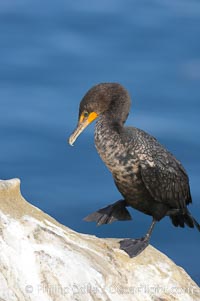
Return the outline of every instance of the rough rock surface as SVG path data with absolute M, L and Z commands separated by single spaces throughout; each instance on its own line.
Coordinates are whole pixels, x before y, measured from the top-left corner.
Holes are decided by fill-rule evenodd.
M 33 301 L 55 301 L 78 300 L 82 301 L 99 300 L 132 301 L 137 300 L 148 301 L 152 300 L 156 301 L 179 300 L 183 301 L 200 300 L 200 289 L 186 273 L 183 269 L 177 266 L 166 256 L 150 246 L 136 258 L 130 259 L 123 251 L 119 250 L 118 239 L 101 239 L 91 236 L 77 233 L 59 223 L 23 199 L 20 192 L 20 181 L 16 179 L 6 181 L 0 181 L 0 252 L 1 256 L 0 263 L 0 301 Z

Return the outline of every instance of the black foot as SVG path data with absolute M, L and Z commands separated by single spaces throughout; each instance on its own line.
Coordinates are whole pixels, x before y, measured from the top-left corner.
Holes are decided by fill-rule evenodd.
M 138 239 L 125 239 L 119 242 L 120 244 L 120 249 L 124 250 L 131 258 L 136 256 L 140 254 L 149 244 L 149 239 L 148 239 L 145 237 Z
M 84 218 L 84 220 L 90 222 L 90 221 L 94 221 L 96 222 L 98 226 L 104 224 L 109 224 L 115 221 L 120 220 L 118 221 L 130 220 L 132 219 L 130 214 L 128 210 L 126 208 L 126 203 L 124 200 L 120 200 L 113 204 L 101 209 L 91 214 Z

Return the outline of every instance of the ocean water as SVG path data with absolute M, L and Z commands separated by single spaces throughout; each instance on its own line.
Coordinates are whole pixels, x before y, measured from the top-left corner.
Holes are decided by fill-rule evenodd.
M 92 1 L 13 0 L 0 2 L 0 137 L 1 141 L 0 154 L 0 179 L 17 177 L 21 179 L 21 190 L 26 199 L 66 225 L 77 231 L 96 235 L 100 237 L 139 237 L 145 233 L 151 221 L 149 217 L 131 209 L 133 222 L 119 222 L 97 228 L 94 223 L 87 223 L 82 220 L 84 216 L 121 198 L 113 182 L 112 177 L 98 156 L 94 144 L 93 137 L 94 125 L 90 126 L 77 141 L 73 148 L 67 144 L 67 139 L 76 126 L 79 102 L 88 89 L 99 82 L 119 82 L 127 88 L 132 98 L 132 108 L 127 123 L 143 129 L 155 136 L 181 161 L 189 174 L 193 201 L 190 210 L 200 223 L 200 176 L 199 172 L 200 160 L 200 2 L 193 0 L 154 0 L 134 1 L 130 0 Z M 166 216 L 156 227 L 151 240 L 152 245 L 159 249 L 187 271 L 196 282 L 200 284 L 199 252 L 200 248 L 200 234 L 197 230 L 174 228 Z

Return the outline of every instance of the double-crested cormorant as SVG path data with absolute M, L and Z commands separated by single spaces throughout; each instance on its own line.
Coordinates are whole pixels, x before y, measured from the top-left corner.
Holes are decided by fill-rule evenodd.
M 95 143 L 98 153 L 112 174 L 117 187 L 124 199 L 99 210 L 91 214 L 84 219 L 87 221 L 96 221 L 98 225 L 110 223 L 117 220 L 130 220 L 131 217 L 126 207 L 130 206 L 144 213 L 153 217 L 152 223 L 147 233 L 144 237 L 137 239 L 125 239 L 120 242 L 120 248 L 129 254 L 130 257 L 134 257 L 146 248 L 149 243 L 150 237 L 156 222 L 161 220 L 164 216 L 169 216 L 174 226 L 184 227 L 186 225 L 192 228 L 196 227 L 200 232 L 200 226 L 187 209 L 187 205 L 192 202 L 189 184 L 189 180 L 186 172 L 180 162 L 153 137 L 142 130 L 132 127 L 125 127 L 124 124 L 128 116 L 131 102 L 129 95 L 125 88 L 117 83 L 101 83 L 91 88 L 82 99 L 79 110 L 79 119 L 77 127 L 69 139 L 69 144 L 72 145 L 84 129 L 93 121 L 98 118 L 95 130 Z

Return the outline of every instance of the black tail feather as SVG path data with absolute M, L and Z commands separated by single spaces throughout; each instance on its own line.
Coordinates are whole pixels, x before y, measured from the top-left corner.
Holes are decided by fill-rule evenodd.
M 197 221 L 193 218 L 194 223 L 199 232 L 200 232 L 200 226 Z
M 175 215 L 170 215 L 171 220 L 174 226 L 176 227 L 180 226 L 180 227 L 184 228 L 185 224 L 189 227 L 192 228 L 196 227 L 198 230 L 199 232 L 200 230 L 200 226 L 198 222 L 194 219 L 188 210 L 187 211 L 181 214 L 182 213 L 179 213 Z

